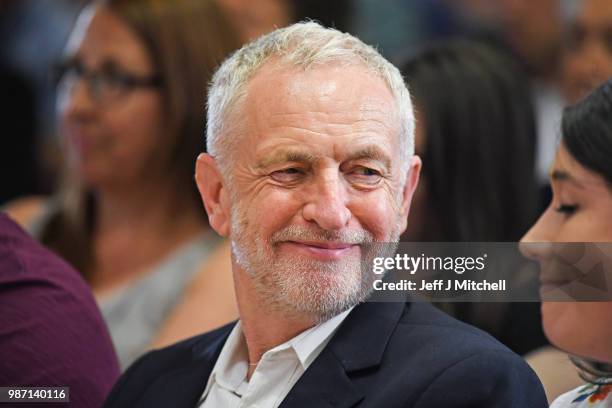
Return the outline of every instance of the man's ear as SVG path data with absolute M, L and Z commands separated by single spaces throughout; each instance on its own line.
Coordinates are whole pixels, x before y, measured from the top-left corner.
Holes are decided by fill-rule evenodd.
M 212 228 L 221 236 L 226 237 L 229 235 L 230 220 L 230 202 L 227 189 L 216 161 L 211 155 L 203 153 L 198 156 L 196 163 L 195 176 L 198 189 L 208 215 L 209 222 Z
M 419 181 L 420 173 L 422 166 L 422 162 L 419 156 L 413 154 L 408 171 L 404 188 L 402 195 L 402 201 L 400 209 L 401 215 L 401 233 L 405 232 L 407 225 L 407 220 L 410 209 L 411 202 Z

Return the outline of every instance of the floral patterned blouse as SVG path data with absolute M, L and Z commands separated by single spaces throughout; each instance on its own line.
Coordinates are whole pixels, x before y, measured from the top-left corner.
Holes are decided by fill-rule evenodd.
M 587 384 L 562 395 L 555 400 L 549 408 L 612 408 L 612 384 L 604 385 L 599 385 Z

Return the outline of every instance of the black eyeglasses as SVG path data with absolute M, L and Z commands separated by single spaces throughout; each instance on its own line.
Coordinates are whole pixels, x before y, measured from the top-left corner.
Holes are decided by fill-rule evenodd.
M 85 81 L 93 101 L 98 104 L 107 104 L 123 96 L 129 92 L 139 88 L 159 88 L 162 84 L 162 78 L 158 75 L 143 76 L 129 73 L 111 64 L 98 70 L 88 69 L 78 60 L 72 60 L 56 65 L 53 70 L 53 80 L 57 87 L 58 95 L 65 95 L 70 93 L 79 80 Z

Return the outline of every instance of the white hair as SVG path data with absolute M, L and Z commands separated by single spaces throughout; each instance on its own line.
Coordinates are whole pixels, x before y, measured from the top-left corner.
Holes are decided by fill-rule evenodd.
M 347 65 L 361 65 L 386 82 L 395 100 L 400 120 L 400 129 L 399 142 L 402 174 L 405 175 L 410 158 L 414 151 L 414 115 L 409 92 L 398 69 L 388 61 L 374 48 L 365 44 L 354 36 L 331 28 L 325 28 L 315 22 L 310 21 L 295 24 L 276 30 L 245 45 L 224 61 L 214 75 L 208 92 L 207 111 L 207 151 L 218 160 L 222 171 L 226 171 L 227 158 L 231 153 L 236 138 L 226 135 L 230 122 L 229 117 L 246 92 L 247 84 L 261 66 L 272 58 L 278 59 L 280 63 L 284 63 L 305 69 L 330 63 L 341 63 Z

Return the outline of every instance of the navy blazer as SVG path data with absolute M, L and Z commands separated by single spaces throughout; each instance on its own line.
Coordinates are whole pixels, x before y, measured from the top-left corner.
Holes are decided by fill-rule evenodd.
M 281 405 L 282 408 L 371 407 L 391 408 L 396 407 L 437 408 L 453 407 L 512 408 L 548 408 L 545 395 L 538 378 L 523 360 L 484 332 L 456 320 L 425 303 L 371 303 L 359 304 L 347 317 L 326 347 L 293 387 Z M 225 341 L 233 327 L 233 323 L 216 330 L 187 340 L 164 349 L 150 352 L 135 362 L 120 379 L 106 401 L 105 407 L 194 407 L 201 396 Z

